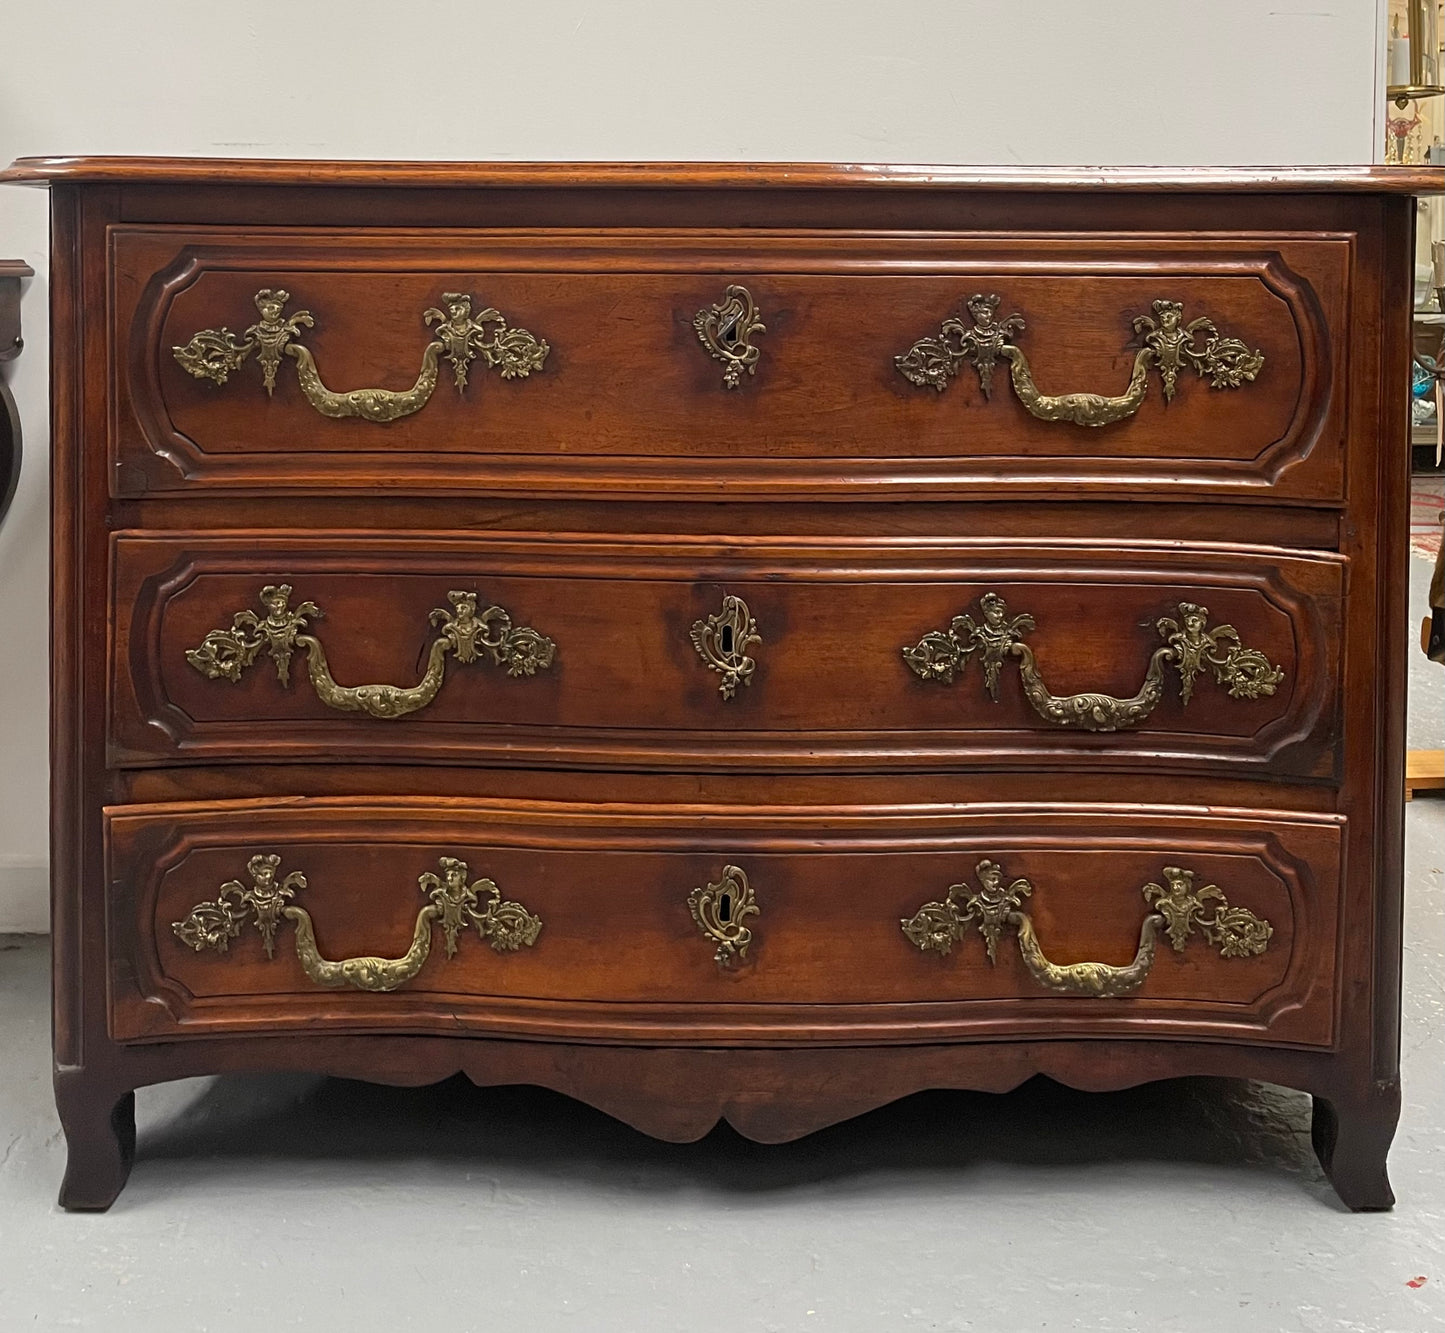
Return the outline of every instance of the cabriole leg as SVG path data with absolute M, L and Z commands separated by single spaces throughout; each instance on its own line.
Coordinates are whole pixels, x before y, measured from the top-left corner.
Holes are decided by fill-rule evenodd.
M 1392 1208 L 1395 1200 L 1387 1175 L 1387 1159 L 1400 1113 L 1400 1091 L 1398 1082 L 1378 1083 L 1370 1097 L 1313 1097 L 1312 1139 L 1319 1161 L 1343 1203 L 1353 1211 L 1380 1211 Z
M 86 1078 L 82 1072 L 57 1072 L 55 1083 L 57 1106 L 67 1145 L 67 1164 L 58 1202 L 67 1211 L 103 1211 L 109 1208 L 127 1182 L 134 1156 L 136 1134 L 133 1090 L 117 1092 L 113 1085 Z

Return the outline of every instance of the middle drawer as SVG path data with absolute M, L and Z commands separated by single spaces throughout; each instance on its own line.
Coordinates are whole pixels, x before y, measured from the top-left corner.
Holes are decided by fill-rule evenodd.
M 427 538 L 276 531 L 215 534 L 122 532 L 114 538 L 110 761 L 115 766 L 265 760 L 357 760 L 679 770 L 771 768 L 923 769 L 1068 763 L 1265 773 L 1328 781 L 1337 777 L 1340 745 L 1339 651 L 1344 559 L 1327 553 L 1157 543 L 718 539 L 537 536 Z

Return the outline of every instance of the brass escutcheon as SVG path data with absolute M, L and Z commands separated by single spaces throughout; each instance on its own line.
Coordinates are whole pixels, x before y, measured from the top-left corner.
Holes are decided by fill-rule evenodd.
M 754 376 L 761 352 L 752 339 L 766 331 L 751 293 L 745 286 L 733 284 L 726 287 L 722 300 L 698 311 L 693 322 L 699 340 L 713 358 L 724 364 L 723 385 L 730 390 L 741 387 L 743 371 Z
M 688 899 L 688 904 L 695 922 L 706 937 L 716 944 L 715 961 L 720 969 L 727 970 L 736 962 L 745 961 L 753 933 L 743 922 L 760 914 L 754 891 L 745 872 L 735 865 L 725 865 L 719 880 L 693 890 Z
M 749 647 L 762 642 L 756 623 L 745 601 L 736 595 L 725 595 L 719 612 L 693 622 L 690 631 L 690 637 L 696 651 L 710 669 L 720 675 L 719 693 L 725 701 L 733 698 L 739 684 L 750 685 L 757 662 L 746 652 Z

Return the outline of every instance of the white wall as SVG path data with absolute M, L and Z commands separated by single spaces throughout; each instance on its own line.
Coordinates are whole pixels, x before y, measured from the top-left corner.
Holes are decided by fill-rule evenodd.
M 0 76 L 0 161 L 22 154 L 87 153 L 477 159 L 747 159 L 1000 164 L 1322 164 L 1375 160 L 1377 0 L 912 0 L 507 0 L 243 0 L 225 5 L 198 0 L 7 0 L 3 7 L 4 71 Z M 47 563 L 46 198 L 40 190 L 0 189 L 0 253 L 26 259 L 38 271 L 24 299 L 28 349 L 4 371 L 24 417 L 26 461 L 15 504 L 0 534 L 0 930 L 45 928 Z

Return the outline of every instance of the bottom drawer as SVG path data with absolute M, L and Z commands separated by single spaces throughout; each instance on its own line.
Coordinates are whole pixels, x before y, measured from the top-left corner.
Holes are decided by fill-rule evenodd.
M 1342 821 L 1334 817 L 1107 806 L 742 809 L 369 798 L 222 802 L 109 808 L 107 814 L 112 1033 L 118 1040 L 288 1030 L 443 1032 L 621 1042 L 762 1045 L 1130 1035 L 1326 1046 L 1333 1040 Z

